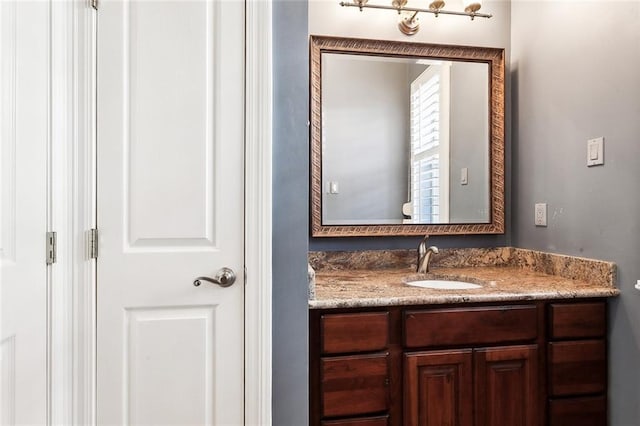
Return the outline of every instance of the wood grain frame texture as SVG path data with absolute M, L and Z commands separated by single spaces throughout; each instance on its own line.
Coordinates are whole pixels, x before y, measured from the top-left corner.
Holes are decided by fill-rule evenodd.
M 422 235 L 504 234 L 505 230 L 505 126 L 504 122 L 505 110 L 505 72 L 504 49 L 496 48 L 433 44 L 335 37 L 311 35 L 310 40 L 310 188 L 311 233 L 313 237 L 407 236 Z M 322 108 L 321 85 L 321 54 L 325 52 L 416 58 L 425 57 L 448 60 L 458 60 L 487 63 L 490 68 L 489 90 L 491 94 L 489 118 L 490 124 L 490 147 L 491 183 L 490 188 L 491 208 L 490 221 L 486 223 L 458 224 L 338 225 L 327 226 L 322 224 L 322 146 L 321 112 Z

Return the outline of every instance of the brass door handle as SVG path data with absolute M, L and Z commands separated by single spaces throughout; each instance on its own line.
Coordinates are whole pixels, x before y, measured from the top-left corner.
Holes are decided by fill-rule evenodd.
M 218 285 L 222 287 L 228 287 L 234 284 L 236 276 L 233 270 L 226 267 L 222 267 L 216 274 L 213 278 L 207 277 L 198 277 L 193 281 L 193 285 L 197 287 L 201 285 L 203 281 Z

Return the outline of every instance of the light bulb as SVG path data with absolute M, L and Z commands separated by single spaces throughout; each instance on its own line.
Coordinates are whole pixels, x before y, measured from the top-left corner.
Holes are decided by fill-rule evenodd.
M 465 12 L 468 13 L 474 13 L 478 11 L 481 7 L 482 3 L 482 0 L 463 0 L 463 4 Z
M 429 5 L 429 9 L 432 10 L 441 10 L 445 5 L 445 1 L 441 0 L 433 0 Z

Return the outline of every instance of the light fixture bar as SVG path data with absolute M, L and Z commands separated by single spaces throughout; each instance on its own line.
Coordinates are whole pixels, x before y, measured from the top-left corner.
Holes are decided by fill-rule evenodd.
M 368 4 L 368 0 L 355 0 L 351 2 L 341 1 L 339 4 L 343 7 L 357 7 L 361 12 L 365 8 L 388 10 L 393 10 L 397 12 L 400 18 L 398 24 L 398 29 L 404 34 L 410 36 L 415 34 L 419 31 L 420 25 L 419 18 L 417 17 L 418 13 L 430 13 L 437 17 L 441 14 L 470 17 L 472 21 L 475 17 L 492 18 L 491 14 L 480 13 L 476 12 L 481 8 L 481 0 L 477 0 L 466 7 L 464 12 L 445 10 L 441 8 L 446 3 L 442 0 L 433 0 L 428 9 L 410 7 L 406 7 L 407 0 L 393 0 L 391 6 L 372 4 Z
M 451 11 L 442 9 L 438 10 L 427 9 L 407 7 L 399 7 L 370 4 L 366 3 L 348 2 L 343 1 L 339 4 L 344 7 L 356 7 L 361 10 L 365 8 L 390 10 L 394 10 L 399 13 L 404 12 L 417 12 L 430 13 L 436 15 L 436 16 L 440 14 L 449 15 L 466 16 L 472 19 L 476 17 L 487 18 L 492 18 L 491 14 L 472 12 L 465 12 Z

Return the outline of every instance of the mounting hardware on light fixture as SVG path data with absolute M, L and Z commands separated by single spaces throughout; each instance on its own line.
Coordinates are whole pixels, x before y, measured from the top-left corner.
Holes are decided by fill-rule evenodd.
M 441 14 L 449 15 L 466 16 L 474 20 L 475 17 L 492 18 L 492 14 L 477 13 L 480 8 L 483 0 L 463 0 L 464 8 L 464 12 L 444 10 L 445 0 L 432 0 L 429 5 L 429 9 L 406 7 L 408 0 L 392 0 L 391 6 L 372 4 L 368 4 L 368 0 L 352 0 L 351 2 L 343 1 L 339 4 L 344 7 L 358 7 L 362 12 L 364 8 L 391 10 L 395 10 L 400 16 L 398 27 L 401 32 L 406 35 L 413 35 L 417 33 L 419 29 L 419 22 L 418 13 L 422 12 L 426 13 L 430 13 L 437 17 Z
M 369 0 L 354 0 L 354 1 L 357 7 L 358 6 L 360 11 L 362 11 L 364 6 L 368 1 Z
M 398 26 L 401 32 L 407 35 L 413 35 L 418 32 L 419 28 L 419 19 L 417 16 L 417 12 L 401 12 L 399 21 Z

